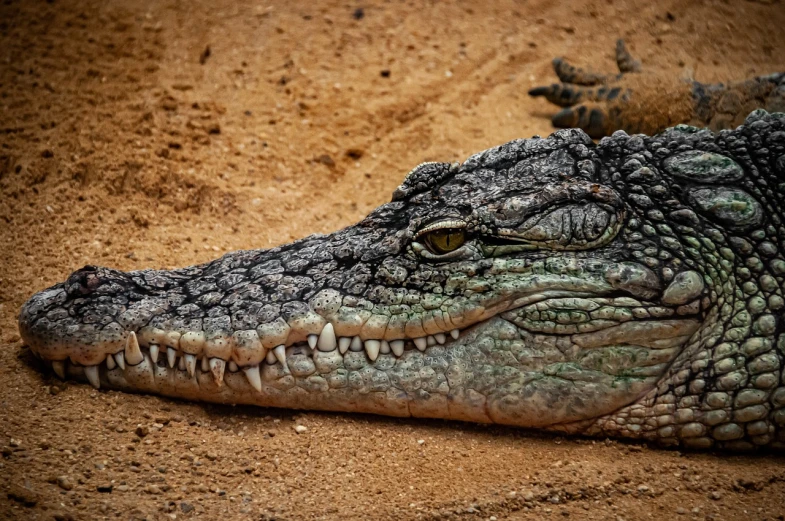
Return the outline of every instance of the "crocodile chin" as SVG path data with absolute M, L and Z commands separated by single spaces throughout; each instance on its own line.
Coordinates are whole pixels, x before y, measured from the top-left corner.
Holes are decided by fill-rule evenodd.
M 469 420 L 608 436 L 638 437 L 672 445 L 742 448 L 785 442 L 785 387 L 781 386 L 785 260 L 780 252 L 782 213 L 781 176 L 785 161 L 785 116 L 754 113 L 742 128 L 721 134 L 681 127 L 651 138 L 617 133 L 596 145 L 581 130 L 560 131 L 546 139 L 518 140 L 472 156 L 462 164 L 425 163 L 408 174 L 391 199 L 359 223 L 329 235 L 316 235 L 269 250 L 238 251 L 206 264 L 169 271 L 147 270 L 128 272 L 86 265 L 62 282 L 31 297 L 21 310 L 19 324 L 24 341 L 62 377 L 84 378 L 95 386 L 216 402 Z

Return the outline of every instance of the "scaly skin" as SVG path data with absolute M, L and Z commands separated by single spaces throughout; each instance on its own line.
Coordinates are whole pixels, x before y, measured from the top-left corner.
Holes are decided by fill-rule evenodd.
M 427 163 L 414 169 L 388 202 L 357 224 L 327 236 L 316 235 L 274 249 L 234 252 L 207 264 L 170 271 L 143 270 L 129 273 L 88 266 L 72 274 L 67 280 L 33 296 L 20 311 L 19 328 L 26 343 L 59 374 L 89 380 L 93 385 L 204 401 L 443 418 L 496 423 L 590 435 L 638 438 L 685 447 L 744 449 L 759 446 L 782 447 L 785 442 L 784 328 L 783 317 L 785 115 L 756 111 L 738 129 L 719 133 L 680 126 L 653 137 L 618 133 L 596 144 L 581 130 L 564 130 L 547 137 L 513 141 L 470 157 L 462 164 Z
M 630 133 L 643 133 L 652 135 L 672 126 L 684 123 L 717 131 L 735 127 L 741 124 L 749 113 L 756 109 L 778 112 L 785 112 L 785 73 L 778 73 L 727 84 L 707 84 L 642 72 L 641 64 L 629 54 L 622 39 L 617 41 L 616 59 L 620 74 L 597 74 L 572 66 L 560 57 L 553 60 L 554 70 L 562 83 L 536 87 L 529 91 L 530 95 L 544 97 L 551 102 L 564 108 L 553 116 L 552 123 L 558 128 L 581 128 L 594 138 L 606 137 L 618 129 Z

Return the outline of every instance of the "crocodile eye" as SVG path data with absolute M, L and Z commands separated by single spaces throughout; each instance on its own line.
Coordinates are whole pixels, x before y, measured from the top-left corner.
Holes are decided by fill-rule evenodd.
M 422 241 L 431 253 L 438 255 L 443 255 L 455 251 L 465 243 L 466 237 L 464 229 L 456 228 L 442 228 L 424 233 L 421 237 Z

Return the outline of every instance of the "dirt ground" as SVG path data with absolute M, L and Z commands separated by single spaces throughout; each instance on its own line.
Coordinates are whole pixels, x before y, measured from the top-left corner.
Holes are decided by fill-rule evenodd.
M 623 37 L 649 70 L 712 82 L 785 70 L 785 4 L 777 2 L 574 0 L 427 2 L 361 1 L 285 2 L 133 1 L 5 1 L 0 8 L 0 486 L 0 519 L 409 519 L 512 520 L 785 519 L 785 460 L 781 456 L 680 453 L 605 440 L 566 439 L 508 428 L 447 422 L 192 404 L 156 397 L 96 391 L 84 384 L 65 384 L 41 371 L 17 335 L 16 314 L 24 299 L 89 263 L 129 269 L 182 266 L 206 261 L 234 249 L 262 248 L 349 225 L 386 200 L 411 167 L 426 160 L 454 161 L 510 139 L 551 132 L 548 104 L 525 95 L 530 86 L 553 81 L 550 58 L 562 54 L 581 64 L 611 69 L 615 38 Z

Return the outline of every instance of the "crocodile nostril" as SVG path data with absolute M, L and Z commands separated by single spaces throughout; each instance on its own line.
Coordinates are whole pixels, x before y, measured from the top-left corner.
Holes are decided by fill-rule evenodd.
M 101 280 L 98 274 L 98 270 L 97 266 L 87 265 L 82 268 L 72 273 L 67 280 L 66 287 L 68 294 L 72 296 L 79 295 L 85 295 L 92 292 L 101 285 Z

